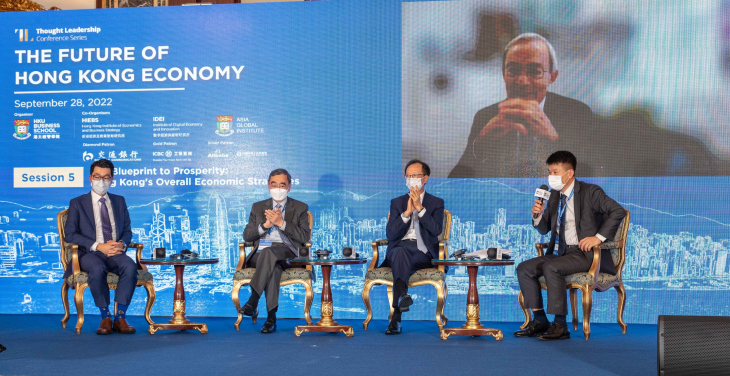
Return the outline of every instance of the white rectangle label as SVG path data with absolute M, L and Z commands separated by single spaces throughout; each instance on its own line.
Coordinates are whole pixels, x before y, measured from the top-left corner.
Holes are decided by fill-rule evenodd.
M 31 168 L 14 168 L 14 188 L 48 188 L 71 187 L 84 187 L 84 167 L 33 167 Z

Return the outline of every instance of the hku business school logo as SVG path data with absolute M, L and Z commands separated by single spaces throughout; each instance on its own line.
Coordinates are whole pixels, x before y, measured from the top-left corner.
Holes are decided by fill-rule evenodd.
M 28 36 L 28 29 L 15 29 L 15 33 L 18 34 L 18 38 L 20 42 L 25 42 L 29 41 Z M 34 38 L 31 38 L 30 41 L 33 41 Z
M 215 133 L 221 136 L 229 136 L 235 132 L 232 128 L 233 116 L 217 116 L 217 129 Z
M 16 139 L 25 140 L 31 137 L 31 135 L 28 130 L 30 123 L 30 119 L 16 119 L 14 127 L 15 127 L 15 132 L 13 135 Z

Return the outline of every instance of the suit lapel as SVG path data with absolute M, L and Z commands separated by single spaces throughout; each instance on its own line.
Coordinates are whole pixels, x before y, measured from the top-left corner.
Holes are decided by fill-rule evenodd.
M 288 198 L 286 203 L 284 207 L 284 218 L 285 222 L 291 223 L 294 213 L 293 205 L 292 204 L 293 199 L 289 198 Z
M 580 233 L 580 219 L 579 221 L 581 210 L 581 191 L 580 193 L 581 182 L 575 180 L 574 186 L 573 191 L 574 189 L 574 195 L 573 199 L 574 207 L 574 213 L 576 229 L 576 233 Z
M 93 200 L 91 192 L 90 191 L 82 201 L 81 199 L 82 205 L 82 207 L 86 213 L 89 220 L 92 225 L 96 226 L 96 223 L 94 218 L 93 205 Z
M 431 199 L 431 195 L 429 193 L 425 192 L 424 194 L 424 198 L 422 204 L 423 207 L 426 208 L 427 208 Z

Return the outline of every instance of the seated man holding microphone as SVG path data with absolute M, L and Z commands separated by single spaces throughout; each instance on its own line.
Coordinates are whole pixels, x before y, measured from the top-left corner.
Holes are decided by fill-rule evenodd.
M 518 265 L 516 272 L 526 307 L 533 310 L 533 318 L 526 328 L 513 333 L 518 337 L 537 337 L 542 340 L 559 340 L 571 338 L 566 322 L 567 310 L 567 297 L 565 279 L 567 275 L 589 271 L 593 257 L 593 247 L 614 236 L 625 214 L 623 207 L 605 194 L 599 186 L 575 180 L 577 162 L 576 157 L 568 151 L 557 151 L 549 156 L 546 162 L 549 174 L 549 183 L 551 190 L 546 211 L 542 200 L 536 199 L 532 209 L 534 226 L 540 234 L 545 235 L 550 231 L 551 235 L 545 255 L 524 261 Z M 602 250 L 600 272 L 612 274 L 617 274 L 609 250 Z M 554 323 L 550 325 L 544 311 L 539 278 L 542 274 L 546 279 L 548 303 L 547 313 L 555 315 Z
M 430 169 L 427 164 L 418 160 L 410 160 L 405 167 L 406 184 L 409 189 L 408 194 L 392 199 L 386 233 L 389 242 L 386 257 L 381 267 L 391 266 L 394 281 L 393 296 L 393 304 L 394 312 L 385 334 L 401 334 L 401 315 L 408 310 L 413 301 L 408 293 L 408 281 L 411 275 L 420 269 L 432 267 L 431 259 L 438 259 L 438 237 L 443 229 L 444 203 L 442 199 L 425 192 L 425 186 L 430 174 Z

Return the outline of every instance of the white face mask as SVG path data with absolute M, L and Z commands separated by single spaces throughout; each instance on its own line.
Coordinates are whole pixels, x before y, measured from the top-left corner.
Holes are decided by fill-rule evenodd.
M 107 192 L 111 185 L 111 181 L 97 180 L 93 180 L 92 178 L 92 188 L 95 192 L 101 196 L 104 196 Z
M 288 193 L 287 189 L 281 188 L 272 188 L 271 190 L 270 188 L 270 193 L 273 199 L 278 202 L 282 201 L 287 197 Z
M 409 189 L 412 187 L 414 187 L 418 190 L 420 190 L 421 189 L 423 185 L 421 179 L 422 178 L 407 178 L 406 180 L 406 184 Z
M 562 176 L 564 176 L 567 172 L 567 171 L 562 175 L 550 175 L 548 178 L 549 185 L 551 189 L 559 191 L 563 189 L 564 188 L 566 184 L 562 182 Z

